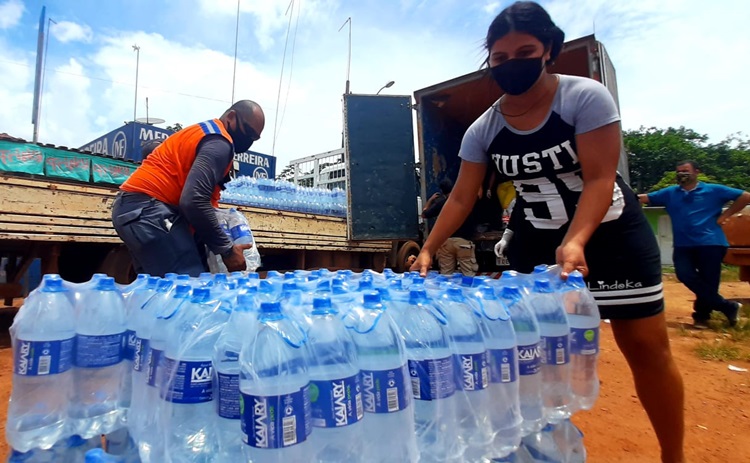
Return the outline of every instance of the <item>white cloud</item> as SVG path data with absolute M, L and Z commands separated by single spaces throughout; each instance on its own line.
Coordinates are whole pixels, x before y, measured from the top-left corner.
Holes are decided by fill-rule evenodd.
M 488 1 L 481 10 L 485 12 L 485 13 L 490 14 L 498 14 L 500 10 L 501 2 L 499 1 Z
M 68 21 L 60 21 L 61 22 L 51 24 L 50 32 L 57 40 L 64 43 L 71 42 L 90 42 L 93 35 L 91 28 L 86 25 L 82 25 Z
M 336 0 L 277 0 L 249 1 L 240 1 L 240 27 L 247 29 L 251 27 L 260 47 L 264 50 L 268 50 L 279 40 L 283 40 L 285 35 L 278 35 L 277 31 L 286 31 L 292 13 L 297 17 L 297 12 L 289 7 L 294 2 L 293 9 L 301 8 L 300 20 L 302 24 L 319 21 L 334 9 L 336 5 Z M 237 17 L 237 0 L 199 0 L 200 8 L 204 14 Z M 254 24 L 247 25 L 249 14 Z M 294 27 L 295 18 L 291 23 Z
M 8 0 L 0 5 L 0 29 L 10 29 L 19 23 L 25 9 L 23 3 L 19 0 Z

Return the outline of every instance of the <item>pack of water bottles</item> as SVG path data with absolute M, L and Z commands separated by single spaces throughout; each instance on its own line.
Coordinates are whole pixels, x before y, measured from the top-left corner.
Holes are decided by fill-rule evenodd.
M 234 208 L 226 209 L 221 209 L 217 208 L 215 211 L 219 223 L 227 237 L 231 240 L 233 244 L 252 244 L 252 247 L 243 251 L 245 258 L 247 271 L 256 271 L 261 265 L 261 257 L 256 245 L 250 225 L 245 216 Z M 208 265 L 212 273 L 229 273 L 221 257 L 208 250 Z
M 228 203 L 263 208 L 341 217 L 347 217 L 347 203 L 346 192 L 341 189 L 314 188 L 302 186 L 283 180 L 257 178 L 246 176 L 240 176 L 227 183 L 221 195 L 221 201 Z
M 591 408 L 597 396 L 598 310 L 579 273 L 562 282 L 555 270 L 541 268 L 532 276 L 505 272 L 501 279 L 392 272 L 313 271 L 269 272 L 263 280 L 257 273 L 203 274 L 197 278 L 169 274 L 164 279 L 143 275 L 123 288 L 102 274 L 83 284 L 70 284 L 51 274 L 27 299 L 11 327 L 15 369 L 5 437 L 14 450 L 10 461 L 71 461 L 104 462 L 410 462 L 584 462 L 586 457 L 581 433 L 568 418 L 578 410 Z

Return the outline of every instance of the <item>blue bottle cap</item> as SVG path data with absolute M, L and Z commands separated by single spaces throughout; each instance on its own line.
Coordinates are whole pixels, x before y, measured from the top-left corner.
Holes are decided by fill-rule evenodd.
M 279 278 L 282 276 L 280 272 L 273 270 L 269 270 L 266 275 L 266 278 Z
M 361 279 L 358 286 L 358 291 L 364 291 L 373 289 L 373 284 L 371 280 L 367 279 Z
M 364 292 L 363 299 L 365 307 L 368 307 L 368 305 L 374 305 L 381 304 L 382 300 L 381 294 L 378 292 L 371 291 L 373 292 Z
M 586 286 L 582 273 L 578 270 L 574 270 L 574 271 L 570 273 L 567 280 L 568 284 L 577 288 L 581 288 Z
M 173 280 L 177 278 L 178 274 L 173 272 L 168 272 L 170 273 L 166 273 L 164 277 L 165 278 L 169 280 Z
M 503 286 L 501 292 L 501 297 L 508 299 L 517 299 L 522 297 L 522 295 L 519 287 L 514 285 L 507 286 Z
M 418 276 L 418 272 L 417 271 L 417 276 L 414 276 L 412 279 L 411 285 L 414 286 L 419 286 L 423 287 L 425 279 L 422 277 Z M 410 274 L 412 273 L 414 272 L 410 272 Z
M 401 279 L 391 280 L 389 287 L 394 290 L 403 290 L 403 284 Z
M 260 278 L 259 274 L 256 272 L 248 272 L 246 276 L 251 280 L 259 280 Z
M 316 292 L 330 292 L 331 290 L 331 284 L 330 280 L 322 280 L 324 281 L 319 281 L 316 286 Z
M 409 293 L 409 303 L 420 303 L 426 301 L 427 297 L 425 289 L 411 289 Z
M 110 277 L 101 277 L 96 283 L 96 290 L 103 291 L 112 291 L 116 290 L 114 278 Z
M 472 287 L 474 281 L 474 277 L 470 276 L 463 276 L 461 280 L 461 286 L 466 287 Z
M 243 309 L 247 311 L 251 310 L 254 304 L 255 299 L 255 295 L 250 293 L 245 292 L 241 293 L 237 296 L 237 304 L 236 309 Z
M 474 277 L 473 278 L 472 287 L 479 287 L 486 284 L 489 279 L 487 276 L 476 276 Z
M 249 284 L 250 280 L 246 277 L 244 276 L 239 278 L 238 278 L 236 282 L 239 288 L 240 287 L 245 286 Z
M 463 294 L 460 288 L 455 286 L 455 285 L 450 284 L 446 290 L 446 294 L 450 297 L 459 297 L 463 296 Z
M 156 291 L 159 292 L 163 292 L 161 293 L 167 292 L 172 288 L 174 284 L 173 281 L 166 279 L 160 279 L 158 283 L 157 284 Z
M 337 313 L 337 310 L 332 306 L 330 298 L 326 297 L 313 297 L 313 307 L 312 314 L 315 315 Z
M 191 302 L 195 302 L 199 303 L 207 301 L 210 298 L 211 292 L 210 288 L 201 287 L 199 288 L 195 288 L 192 293 Z
M 281 306 L 279 302 L 262 302 L 260 306 L 260 313 L 266 315 L 281 314 Z
M 296 277 L 295 273 L 289 272 L 284 274 L 284 280 L 287 281 L 294 280 Z
M 297 283 L 294 281 L 285 281 L 282 286 L 282 291 L 285 292 L 294 291 L 299 289 Z
M 43 282 L 42 291 L 47 292 L 62 292 L 66 290 L 63 284 L 63 281 L 59 275 L 55 274 L 49 274 L 43 276 Z
M 228 278 L 226 274 L 222 273 L 218 273 L 214 275 L 213 280 L 215 284 L 225 284 L 228 282 Z
M 146 287 L 150 289 L 156 289 L 156 288 L 161 280 L 161 278 L 159 277 L 149 277 L 146 282 Z
M 543 278 L 535 280 L 534 285 L 534 292 L 543 293 L 549 293 L 553 292 L 549 279 Z
M 199 279 L 204 280 L 209 280 L 211 279 L 213 274 L 209 272 L 203 272 L 199 274 Z
M 235 272 L 231 272 L 230 275 L 233 278 L 239 278 L 244 276 L 243 273 L 244 272 L 238 271 L 233 271 Z
M 479 291 L 482 296 L 486 299 L 496 299 L 495 293 L 493 288 L 489 286 L 485 285 L 479 287 Z
M 535 266 L 532 273 L 535 274 L 543 273 L 547 271 L 548 270 L 548 266 L 545 264 L 541 264 L 536 266 Z
M 261 280 L 257 290 L 261 293 L 267 293 L 265 294 L 273 293 L 275 292 L 272 281 L 267 280 Z
M 180 284 L 176 286 L 173 298 L 184 298 L 188 297 L 192 288 L 190 285 Z

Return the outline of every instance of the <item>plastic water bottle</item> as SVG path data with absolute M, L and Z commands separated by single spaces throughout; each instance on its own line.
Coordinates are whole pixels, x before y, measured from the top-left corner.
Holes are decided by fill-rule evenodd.
M 252 337 L 257 327 L 257 319 L 253 294 L 244 293 L 238 296 L 238 302 L 214 347 L 213 355 L 215 403 L 215 409 L 217 416 L 217 428 L 219 447 L 219 452 L 214 461 L 218 463 L 231 463 L 244 461 L 242 435 L 240 422 L 241 416 L 240 393 L 240 366 L 239 357 L 244 339 Z
M 261 264 L 260 254 L 256 247 L 252 232 L 245 216 L 232 207 L 227 215 L 228 224 L 234 244 L 253 244 L 253 247 L 244 251 L 248 271 L 255 271 Z
M 98 280 L 95 287 L 82 297 L 81 302 L 76 314 L 76 343 L 74 353 L 74 380 L 73 395 L 69 409 L 72 431 L 85 439 L 101 434 L 106 434 L 118 428 L 126 410 L 121 408 L 121 381 L 126 365 L 123 361 L 124 339 L 126 329 L 124 304 L 121 294 L 117 291 L 113 278 L 105 277 Z
M 107 453 L 108 453 L 117 458 L 121 459 L 122 463 L 141 463 L 139 456 L 137 447 L 127 428 L 123 428 L 106 435 L 105 437 Z M 73 461 L 79 462 L 83 460 L 79 458 Z M 94 439 L 102 440 L 98 436 Z
M 485 344 L 488 350 L 490 365 L 490 404 L 488 408 L 491 426 L 496 432 L 489 457 L 495 458 L 509 455 L 517 449 L 521 440 L 521 427 L 523 420 L 520 409 L 519 394 L 517 340 L 509 311 L 496 296 L 492 287 L 482 286 L 479 290 L 477 299 L 481 306 L 485 332 Z
M 500 292 L 500 297 L 510 315 L 517 341 L 519 396 L 521 414 L 523 419 L 521 431 L 524 436 L 541 430 L 546 423 L 544 416 L 542 393 L 541 358 L 542 354 L 538 322 L 535 315 L 526 302 L 520 288 L 516 286 L 503 286 Z
M 583 441 L 583 433 L 568 419 L 554 425 L 552 433 L 554 439 L 559 449 L 565 463 L 585 463 L 587 455 Z
M 529 435 L 523 438 L 523 446 L 531 457 L 533 463 L 566 463 L 562 454 L 553 436 L 553 424 L 547 424 L 541 431 Z
M 175 284 L 171 281 L 166 279 L 158 280 L 155 291 L 151 290 L 152 297 L 139 306 L 129 315 L 129 321 L 135 332 L 135 346 L 131 370 L 132 374 L 131 389 L 136 400 L 132 402 L 128 411 L 128 426 L 136 439 L 140 439 L 145 423 L 145 416 L 149 411 L 143 399 L 147 392 L 149 346 L 157 315 L 171 299 L 170 291 Z
M 430 303 L 423 288 L 409 291 L 408 307 L 400 316 L 399 325 L 406 347 L 410 377 L 412 384 L 415 412 L 415 429 L 417 442 L 420 453 L 420 463 L 433 462 L 461 462 L 464 449 L 458 437 L 456 389 L 453 360 L 450 339 L 446 331 L 447 318 Z
M 308 362 L 311 396 L 312 424 L 314 428 L 310 443 L 313 462 L 356 462 L 361 461 L 360 441 L 364 440 L 362 421 L 364 414 L 356 346 L 353 341 L 350 333 L 342 322 L 329 297 L 314 297 L 308 336 L 309 357 Z
M 16 316 L 10 331 L 13 348 L 13 386 L 7 414 L 6 436 L 9 446 L 23 454 L 36 447 L 50 449 L 65 433 L 68 402 L 72 392 L 72 371 L 75 334 L 75 319 L 74 310 L 59 275 L 45 275 L 40 290 L 36 291 L 35 297 L 27 299 Z
M 142 420 L 136 421 L 139 429 L 158 429 L 160 421 L 159 408 L 162 393 L 166 380 L 164 370 L 166 366 L 164 355 L 167 345 L 168 335 L 171 331 L 170 326 L 177 320 L 177 316 L 183 304 L 189 300 L 191 289 L 191 285 L 177 284 L 170 300 L 157 308 L 155 321 L 146 358 L 147 372 L 147 387 L 140 406 L 144 411 Z M 163 441 L 158 433 L 150 433 L 146 432 L 136 436 L 140 455 L 144 463 L 162 461 L 164 452 Z
M 575 403 L 572 407 L 574 412 L 578 409 L 590 410 L 598 397 L 599 391 L 599 382 L 597 370 L 599 347 L 599 335 L 600 315 L 594 298 L 588 290 L 580 272 L 574 271 L 569 276 L 562 290 L 563 301 L 570 325 L 571 331 L 571 387 Z
M 405 347 L 404 342 L 393 320 L 383 304 L 380 293 L 368 292 L 363 295 L 363 304 L 352 307 L 343 320 L 352 333 L 352 338 L 357 348 L 361 380 L 363 403 L 366 414 L 363 424 L 365 438 L 362 443 L 363 461 L 367 463 L 414 462 L 418 461 L 418 452 L 414 430 L 414 408 Z
M 459 287 L 451 285 L 436 302 L 443 312 L 447 320 L 446 331 L 450 337 L 454 363 L 454 375 L 456 384 L 457 420 L 459 436 L 465 449 L 464 458 L 468 461 L 479 461 L 490 452 L 489 446 L 493 441 L 496 430 L 490 421 L 489 411 L 491 406 L 490 388 L 490 364 L 487 349 L 485 345 L 483 322 L 475 313 Z
M 308 438 L 312 431 L 309 380 L 305 351 L 305 339 L 290 319 L 283 314 L 279 302 L 263 302 L 260 306 L 258 330 L 246 339 L 240 354 L 240 386 L 242 405 L 244 412 L 241 419 L 241 427 L 243 434 L 245 461 L 256 463 L 276 463 L 309 461 L 311 453 Z
M 182 307 L 171 325 L 166 349 L 164 355 L 166 362 L 165 372 L 167 379 L 161 414 L 166 449 L 165 454 L 171 461 L 189 463 L 201 463 L 213 461 L 218 447 L 215 432 L 212 359 L 214 346 L 229 315 L 219 308 L 219 302 L 211 299 L 211 290 L 204 288 L 195 288 L 189 302 Z
M 560 299 L 551 287 L 549 279 L 539 279 L 535 281 L 530 301 L 539 322 L 542 347 L 542 391 L 543 403 L 547 420 L 554 423 L 570 417 L 570 407 L 572 395 L 570 385 L 570 326 Z
M 132 389 L 132 368 L 136 350 L 137 339 L 136 332 L 136 321 L 141 308 L 154 294 L 157 284 L 161 279 L 158 277 L 147 277 L 136 286 L 132 290 L 129 294 L 122 294 L 125 300 L 126 320 L 125 348 L 123 355 L 126 364 L 122 381 L 123 390 L 121 397 L 123 402 L 121 406 L 126 409 L 130 407 L 131 403 Z

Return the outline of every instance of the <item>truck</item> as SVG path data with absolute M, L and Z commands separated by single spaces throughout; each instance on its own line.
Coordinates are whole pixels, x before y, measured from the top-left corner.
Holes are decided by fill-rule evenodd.
M 395 241 L 388 263 L 395 268 L 405 268 L 410 256 L 418 255 L 424 236 L 429 235 L 429 222 L 420 229 L 414 199 L 418 195 L 423 205 L 431 195 L 439 190 L 438 185 L 442 179 L 456 180 L 460 164 L 458 153 L 463 135 L 467 129 L 502 93 L 488 71 L 483 69 L 419 90 L 412 96 L 344 95 L 346 169 L 350 203 L 358 207 L 351 209 L 350 234 L 357 239 L 382 239 Z M 548 68 L 550 72 L 591 78 L 605 84 L 619 106 L 615 69 L 603 45 L 592 34 L 566 43 L 556 61 Z M 501 222 L 496 228 L 477 233 L 474 237 L 480 273 L 497 276 L 504 267 L 494 256 L 494 244 L 501 238 L 503 226 Z M 625 150 L 622 146 L 618 169 L 625 180 L 630 181 Z M 416 119 L 416 157 L 414 153 L 413 114 Z

